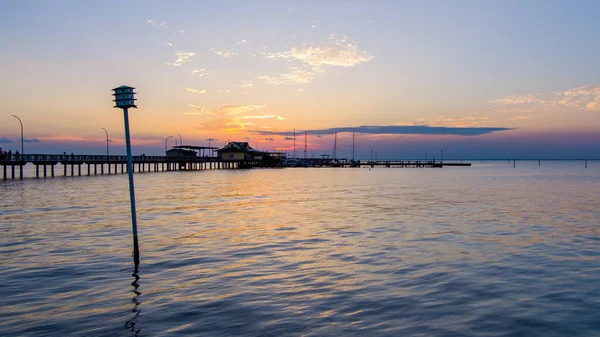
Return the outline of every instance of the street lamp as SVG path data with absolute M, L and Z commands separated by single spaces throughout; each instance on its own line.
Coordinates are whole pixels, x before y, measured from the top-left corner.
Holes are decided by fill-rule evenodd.
M 180 144 L 178 145 L 182 146 L 183 144 L 181 135 L 177 134 L 178 135 L 180 140 Z
M 173 138 L 173 136 L 168 136 L 165 140 L 165 153 L 167 150 L 168 139 Z
M 23 144 L 24 144 L 23 133 L 23 124 L 21 120 L 18 116 L 14 115 L 11 115 L 11 117 L 15 118 L 20 122 L 21 130 L 21 155 L 25 154 L 24 153 L 24 149 Z
M 105 131 L 106 135 L 106 146 L 107 162 L 109 159 L 109 138 L 108 131 L 104 128 L 100 128 L 103 129 Z

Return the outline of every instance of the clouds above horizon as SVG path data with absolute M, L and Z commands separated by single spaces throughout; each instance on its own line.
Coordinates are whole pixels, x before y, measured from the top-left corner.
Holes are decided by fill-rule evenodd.
M 323 73 L 325 67 L 353 67 L 371 60 L 375 57 L 371 55 L 366 51 L 359 49 L 357 44 L 353 42 L 349 42 L 347 37 L 338 38 L 333 34 L 331 34 L 328 41 L 309 45 L 302 45 L 283 52 L 263 52 L 264 59 L 274 60 L 283 60 L 286 64 L 287 71 L 275 76 L 260 75 L 258 78 L 275 85 L 292 84 L 304 84 L 312 82 L 318 73 Z
M 502 98 L 491 101 L 491 104 L 529 107 L 533 107 L 549 109 L 574 109 L 584 111 L 600 110 L 600 85 L 586 85 L 561 91 L 557 91 L 545 94 L 533 94 L 509 95 Z
M 182 52 L 176 51 L 175 54 L 177 58 L 176 59 L 176 60 L 171 63 L 167 63 L 167 65 L 173 66 L 180 67 L 185 63 L 189 61 L 189 59 L 196 55 L 196 53 L 192 52 Z
M 359 49 L 357 43 L 349 42 L 347 37 L 338 38 L 332 33 L 327 42 L 315 43 L 309 46 L 304 45 L 297 47 L 293 47 L 289 51 L 273 53 L 265 53 L 265 59 L 280 59 L 288 61 L 297 61 L 309 65 L 313 70 L 317 71 L 325 66 L 352 67 L 370 61 L 374 57 L 366 51 Z
M 215 107 L 209 109 L 204 107 L 190 104 L 189 107 L 194 109 L 183 114 L 200 116 L 202 119 L 201 124 L 195 129 L 202 130 L 206 130 L 226 132 L 238 132 L 247 131 L 246 127 L 253 124 L 252 120 L 258 120 L 262 121 L 269 120 L 278 121 L 285 120 L 284 117 L 274 114 L 265 112 L 266 105 L 226 105 Z M 266 129 L 270 126 L 264 126 Z
M 512 130 L 512 128 L 500 127 L 450 127 L 418 125 L 391 125 L 389 126 L 370 126 L 348 127 L 341 127 L 313 130 L 299 130 L 295 133 L 304 132 L 313 135 L 331 135 L 337 133 L 349 133 L 353 132 L 365 134 L 386 135 L 449 135 L 472 136 L 487 134 L 498 131 L 503 131 Z M 287 136 L 293 136 L 295 131 L 279 131 L 253 130 L 252 132 L 266 136 L 270 135 Z
M 190 92 L 198 94 L 204 94 L 208 91 L 202 89 L 186 88 L 184 88 L 184 90 Z

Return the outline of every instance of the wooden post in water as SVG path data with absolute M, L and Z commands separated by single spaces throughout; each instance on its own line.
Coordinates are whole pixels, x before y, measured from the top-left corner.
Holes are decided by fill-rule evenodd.
M 513 168 L 517 167 L 516 166 L 516 162 L 514 158 L 513 160 Z
M 589 167 L 588 166 L 588 162 L 586 158 L 585 163 L 585 168 Z
M 120 87 L 113 89 L 116 103 L 115 108 L 122 108 L 124 115 L 124 123 L 126 140 L 127 162 L 129 181 L 130 201 L 132 221 L 133 243 L 133 257 L 135 265 L 138 265 L 140 260 L 137 225 L 136 209 L 133 170 L 133 161 L 131 151 L 131 146 L 129 125 L 128 110 L 129 107 L 138 108 L 135 104 L 134 91 L 133 93 L 134 88 L 126 86 L 120 86 Z
M 541 166 L 541 160 L 538 160 L 538 166 Z

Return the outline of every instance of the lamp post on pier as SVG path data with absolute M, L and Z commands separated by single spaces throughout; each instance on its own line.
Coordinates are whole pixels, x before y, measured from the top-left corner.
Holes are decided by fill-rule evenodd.
M 178 135 L 180 140 L 180 144 L 178 145 L 182 146 L 183 144 L 181 135 L 177 134 Z
M 108 131 L 104 128 L 102 126 L 101 130 L 102 129 L 105 131 L 106 135 L 106 151 L 107 161 L 109 161 L 109 138 Z
M 14 115 L 11 115 L 11 117 L 15 118 L 19 121 L 21 129 L 21 155 L 25 154 L 24 153 L 24 149 L 23 128 L 23 124 L 21 120 L 18 116 Z
M 128 108 L 136 108 L 133 87 L 123 86 L 113 89 L 115 98 L 115 104 L 114 108 L 119 108 L 123 110 L 124 116 L 124 121 L 127 156 L 127 168 L 129 179 L 130 201 L 132 221 L 133 241 L 133 257 L 135 265 L 139 265 L 139 249 L 137 229 L 137 223 L 136 210 L 134 186 L 133 173 L 133 163 L 131 151 L 131 147 L 128 112 Z
M 168 139 L 173 138 L 173 136 L 168 136 L 165 140 L 165 152 L 166 154 L 168 143 Z

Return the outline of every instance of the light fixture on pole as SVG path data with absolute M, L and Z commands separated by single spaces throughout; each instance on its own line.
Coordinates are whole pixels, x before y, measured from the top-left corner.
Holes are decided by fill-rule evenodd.
M 131 147 L 128 112 L 128 108 L 136 108 L 134 94 L 134 88 L 123 85 L 117 88 L 113 89 L 115 98 L 115 104 L 114 108 L 119 108 L 123 110 L 124 116 L 124 121 L 127 156 L 127 164 L 129 180 L 130 199 L 132 220 L 133 240 L 133 257 L 135 265 L 139 265 L 139 248 L 137 230 L 137 223 L 135 198 L 133 174 L 133 163 L 131 151 Z
M 24 153 L 24 148 L 23 143 L 24 145 L 23 132 L 23 124 L 21 120 L 18 116 L 14 115 L 11 115 L 11 117 L 15 118 L 20 122 L 21 130 L 21 155 L 25 154 Z
M 168 143 L 168 139 L 173 138 L 173 136 L 168 136 L 165 140 L 165 152 L 166 154 Z
M 178 145 L 182 146 L 183 144 L 181 135 L 177 134 L 178 135 L 180 140 L 180 144 Z
M 104 128 L 102 126 L 101 130 L 102 129 L 105 131 L 106 135 L 106 150 L 107 162 L 109 159 L 109 138 L 108 131 Z

